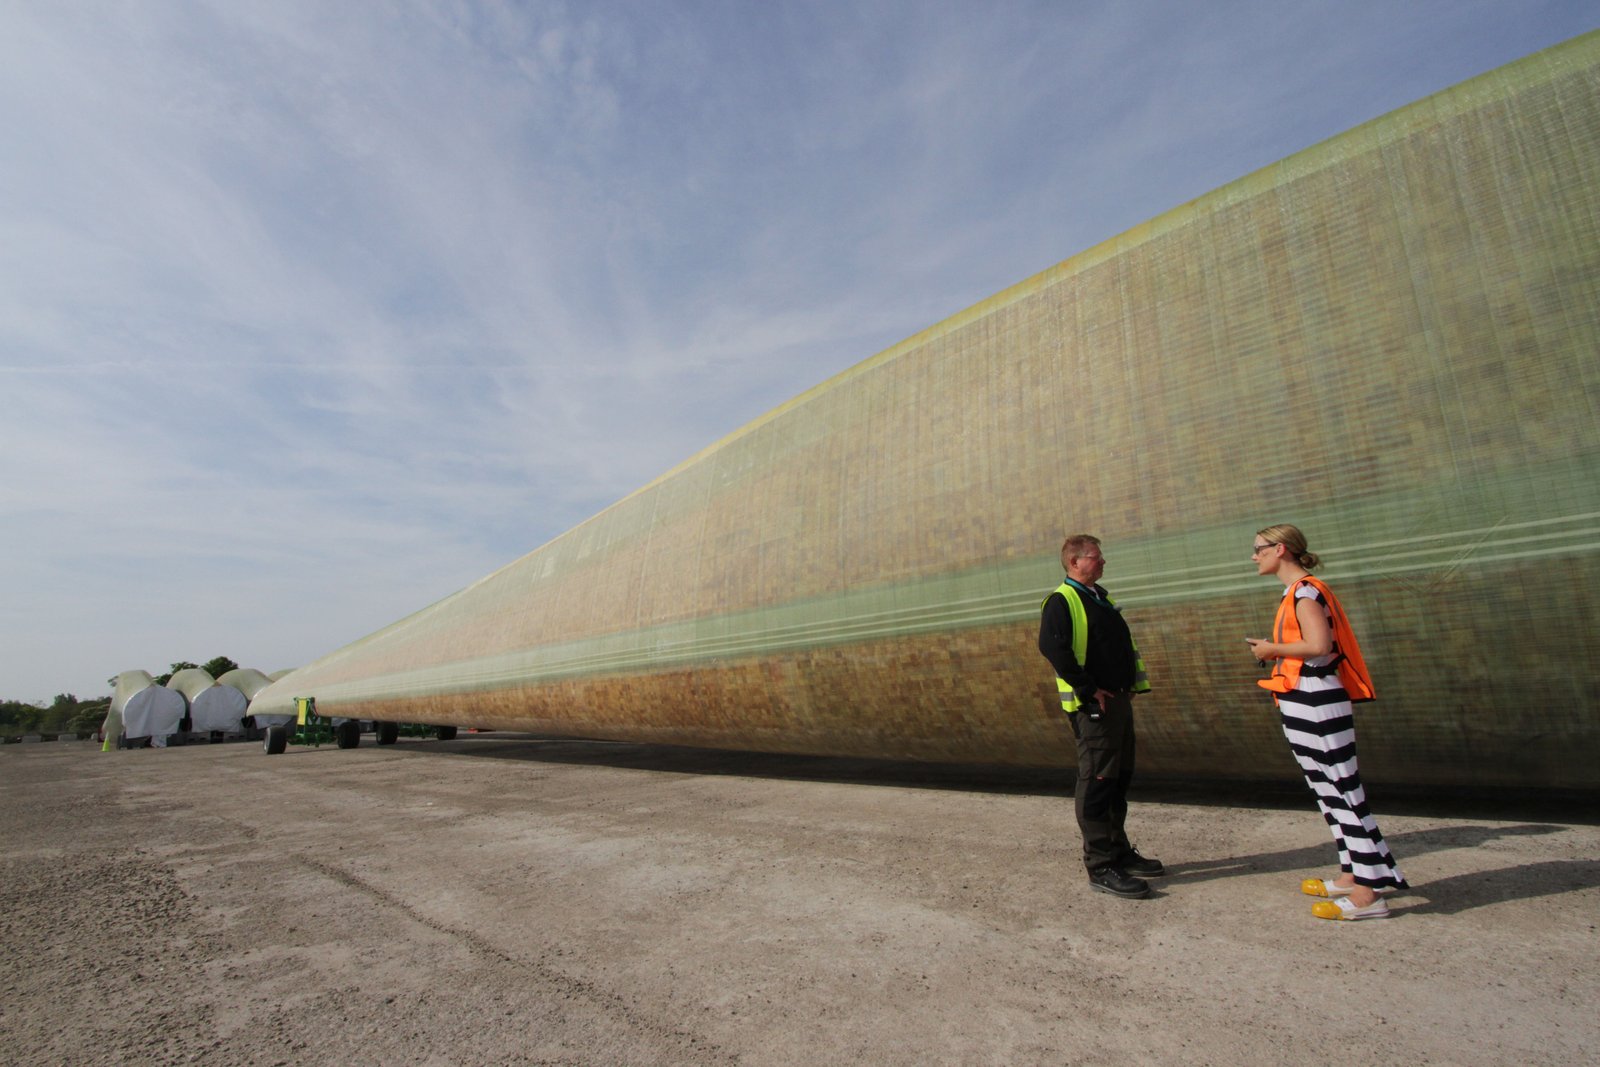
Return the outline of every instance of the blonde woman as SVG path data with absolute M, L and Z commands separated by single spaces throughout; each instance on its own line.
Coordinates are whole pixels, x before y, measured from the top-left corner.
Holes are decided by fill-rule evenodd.
M 1374 699 L 1374 689 L 1344 611 L 1330 589 L 1310 573 L 1319 563 L 1299 528 L 1283 523 L 1257 531 L 1251 553 L 1259 574 L 1275 576 L 1287 587 L 1276 615 L 1272 639 L 1246 638 L 1257 661 L 1273 664 L 1271 677 L 1257 684 L 1273 692 L 1287 740 L 1338 846 L 1340 873 L 1335 879 L 1305 879 L 1301 888 L 1305 894 L 1324 898 L 1313 905 L 1313 914 L 1320 918 L 1350 920 L 1387 917 L 1389 911 L 1383 897 L 1406 885 L 1369 809 L 1358 769 L 1352 703 Z

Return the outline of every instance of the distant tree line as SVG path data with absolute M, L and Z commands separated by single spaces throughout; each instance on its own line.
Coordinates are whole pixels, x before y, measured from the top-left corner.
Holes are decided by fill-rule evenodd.
M 48 707 L 12 700 L 0 701 L 0 736 L 24 736 L 34 734 L 50 734 L 85 733 L 98 730 L 108 710 L 110 697 L 101 697 L 85 701 L 69 693 L 57 695 Z
M 99 729 L 109 709 L 111 696 L 104 696 L 83 700 L 70 693 L 61 693 L 47 706 L 12 700 L 0 700 L 0 736 L 14 737 L 32 735 L 91 733 Z M 172 664 L 170 671 L 152 677 L 156 684 L 165 685 L 178 671 L 200 666 L 216 679 L 239 665 L 226 656 L 219 656 L 202 665 L 185 661 Z M 117 678 L 111 677 L 107 682 L 114 690 Z

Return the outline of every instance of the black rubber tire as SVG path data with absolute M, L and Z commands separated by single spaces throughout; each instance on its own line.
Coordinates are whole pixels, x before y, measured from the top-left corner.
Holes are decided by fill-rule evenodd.
M 437 738 L 442 741 L 450 741 L 455 739 L 457 735 L 457 727 L 452 725 L 450 726 L 439 726 L 435 727 Z
M 288 741 L 288 735 L 287 726 L 280 724 L 267 726 L 264 734 L 263 749 L 265 753 L 271 755 L 283 753 L 286 749 Z
M 374 723 L 375 740 L 378 745 L 394 745 L 398 739 L 399 727 L 397 723 L 380 721 Z
M 359 746 L 361 735 L 360 721 L 347 719 L 337 724 L 334 728 L 335 742 L 340 749 L 352 749 Z

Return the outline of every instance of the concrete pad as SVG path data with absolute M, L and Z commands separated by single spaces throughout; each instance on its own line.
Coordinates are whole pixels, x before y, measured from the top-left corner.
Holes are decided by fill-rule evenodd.
M 155 760 L 82 748 L 6 746 L 0 758 L 0 885 L 12 930 L 51 929 L 49 938 L 17 938 L 0 961 L 9 1057 L 20 1062 L 441 1062 L 797 1064 L 1321 1063 L 1350 1053 L 1381 1062 L 1573 1064 L 1600 1045 L 1600 827 L 1590 800 L 1403 798 L 1369 782 L 1380 821 L 1414 889 L 1391 900 L 1393 918 L 1352 924 L 1314 920 L 1299 880 L 1332 873 L 1332 848 L 1321 820 L 1297 789 L 1250 792 L 1143 786 L 1130 821 L 1140 848 L 1170 866 L 1151 899 L 1124 902 L 1086 889 L 1066 782 L 1058 776 L 530 739 L 493 734 L 347 750 L 299 747 L 268 757 L 256 746 L 186 746 Z M 62 1012 L 64 989 L 78 1002 L 118 1008 Z M 82 911 L 63 925 L 63 900 Z

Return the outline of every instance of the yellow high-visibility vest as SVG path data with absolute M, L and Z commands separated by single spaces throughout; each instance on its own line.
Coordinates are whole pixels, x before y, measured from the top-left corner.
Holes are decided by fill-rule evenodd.
M 1072 626 L 1072 652 L 1078 663 L 1084 665 L 1086 656 L 1088 623 L 1086 610 L 1077 587 L 1072 583 L 1064 581 L 1055 591 L 1063 596 L 1068 608 Z M 1058 675 L 1056 681 L 1063 710 L 1069 714 L 1075 713 L 1082 704 L 1072 687 Z M 1148 692 L 1150 688 L 1147 672 L 1130 631 L 1130 638 L 1135 658 L 1135 676 L 1132 691 L 1138 693 Z M 1114 607 L 1114 602 L 1108 594 L 1104 600 Z

